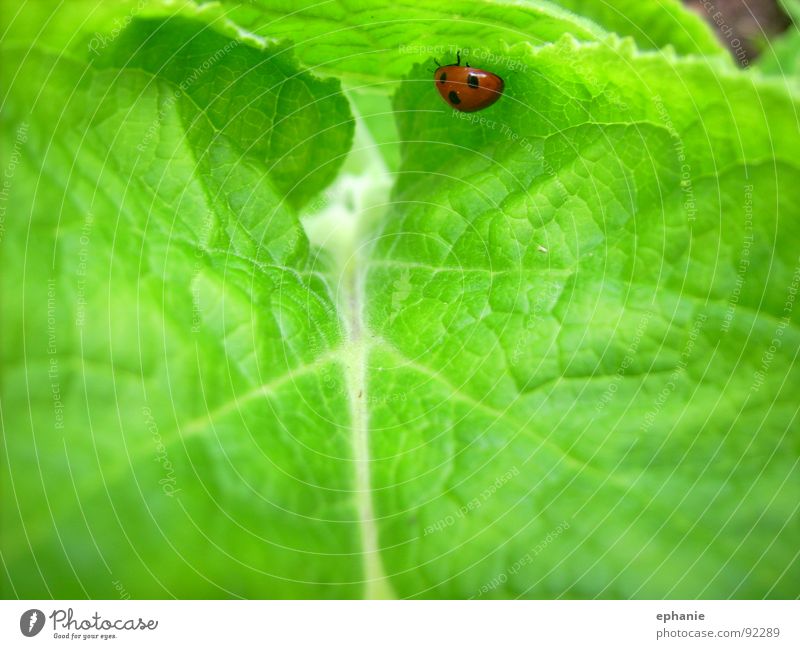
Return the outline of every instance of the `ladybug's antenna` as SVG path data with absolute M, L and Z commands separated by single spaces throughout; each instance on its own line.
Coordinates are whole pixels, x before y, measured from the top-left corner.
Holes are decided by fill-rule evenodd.
M 434 59 L 433 59 L 437 66 L 437 67 L 441 67 L 441 65 L 435 57 Z
M 457 64 L 455 65 L 460 65 L 460 51 L 461 50 L 457 51 Z

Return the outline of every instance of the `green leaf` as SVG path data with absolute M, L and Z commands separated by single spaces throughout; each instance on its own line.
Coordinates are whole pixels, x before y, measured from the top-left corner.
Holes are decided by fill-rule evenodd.
M 624 36 L 632 36 L 641 49 L 659 49 L 672 46 L 679 54 L 726 55 L 726 51 L 707 24 L 696 14 L 685 8 L 679 0 L 616 0 L 612 2 L 593 0 L 553 0 L 580 15 L 591 18 L 608 30 Z
M 788 87 L 793 88 L 796 93 L 800 88 L 800 29 L 793 26 L 775 40 L 769 43 L 759 57 L 756 67 L 760 73 L 784 79 Z
M 798 327 L 794 304 L 800 283 L 797 101 L 782 87 L 697 57 L 637 50 L 586 21 L 545 3 L 329 3 L 288 15 L 266 0 L 244 5 L 149 7 L 89 56 L 92 32 L 77 31 L 59 47 L 55 38 L 3 47 L 1 242 L 0 414 L 4 438 L 0 488 L 1 593 L 7 597 L 328 597 L 490 597 L 798 597 Z M 429 71 L 437 47 L 482 49 L 472 64 L 491 65 L 507 82 L 501 101 L 485 111 L 457 114 L 439 99 Z M 63 19 L 61 37 L 79 21 Z
M 442 0 L 433 4 L 407 0 L 388 3 L 381 0 L 334 0 L 321 4 L 315 0 L 302 0 L 293 4 L 289 14 L 280 0 L 255 0 L 247 4 L 223 0 L 221 13 L 225 18 L 259 36 L 291 40 L 295 43 L 298 57 L 306 64 L 366 81 L 377 81 L 385 92 L 394 91 L 393 81 L 406 74 L 410 66 L 424 58 L 454 59 L 457 51 L 469 51 L 472 63 L 492 64 L 501 71 L 520 64 L 501 56 L 503 49 L 521 43 L 541 44 L 555 40 L 565 33 L 590 41 L 603 37 L 606 33 L 590 21 L 564 10 L 545 0 L 493 0 L 467 3 L 460 0 Z
M 779 0 L 779 3 L 787 14 L 791 17 L 792 21 L 797 25 L 800 20 L 800 1 L 796 0 Z
M 516 76 L 495 112 L 456 114 L 409 82 L 395 101 L 401 132 L 416 134 L 404 148 L 403 178 L 373 254 L 378 260 L 369 272 L 369 320 L 385 341 L 375 360 L 412 394 L 427 393 L 420 408 L 382 410 L 370 419 L 376 430 L 417 431 L 403 447 L 417 451 L 377 472 L 378 512 L 387 517 L 385 536 L 399 543 L 385 554 L 389 574 L 400 574 L 401 593 L 440 596 L 718 597 L 795 596 L 797 569 L 790 537 L 799 530 L 793 500 L 797 494 L 796 386 L 800 377 L 795 359 L 800 343 L 793 302 L 800 275 L 795 246 L 800 227 L 790 215 L 798 197 L 797 135 L 792 103 L 779 92 L 755 86 L 739 75 L 724 77 L 703 65 L 567 40 L 531 53 L 527 63 L 539 74 Z M 516 467 L 521 473 L 460 521 L 459 508 Z M 393 314 L 385 286 L 411 285 L 400 312 Z M 423 536 L 449 516 L 458 521 L 446 531 Z M 417 532 L 424 538 L 413 554 L 406 550 Z M 418 529 L 407 532 L 411 510 Z
M 168 82 L 180 96 L 181 117 L 189 126 L 191 136 L 196 131 L 199 138 L 224 136 L 241 153 L 242 159 L 264 167 L 278 194 L 297 204 L 307 201 L 333 180 L 350 146 L 353 123 L 340 121 L 349 116 L 346 102 L 339 92 L 339 82 L 332 80 L 322 82 L 306 73 L 299 73 L 287 59 L 286 48 L 275 47 L 269 56 L 250 47 L 236 48 L 240 43 L 207 29 L 199 30 L 196 23 L 179 18 L 164 23 L 156 20 L 137 20 L 94 62 L 99 66 L 142 70 Z M 151 145 L 153 138 L 136 146 Z M 147 133 L 156 133 L 156 124 Z M 185 44 L 176 50 L 175 43 Z
M 108 59 L 89 66 L 33 52 L 13 61 L 27 86 L 18 88 L 6 122 L 26 132 L 25 142 L 14 142 L 19 160 L 9 201 L 26 209 L 13 215 L 3 249 L 3 302 L 3 403 L 30 403 L 34 409 L 4 408 L 4 429 L 12 432 L 9 459 L 14 466 L 36 456 L 40 473 L 4 475 L 3 494 L 16 503 L 3 522 L 3 553 L 10 566 L 9 592 L 114 597 L 116 581 L 136 596 L 357 595 L 353 582 L 359 568 L 356 516 L 350 499 L 349 440 L 335 428 L 346 428 L 347 404 L 339 385 L 341 370 L 329 353 L 342 344 L 331 298 L 320 276 L 326 262 L 310 250 L 295 214 L 283 199 L 283 187 L 321 185 L 349 147 L 353 120 L 336 84 L 296 70 L 283 51 L 259 51 L 182 21 L 136 23 Z M 327 555 L 331 568 L 321 572 L 307 557 Z M 310 137 L 323 146 L 306 149 Z M 311 455 L 297 454 L 297 442 Z M 305 398 L 315 409 L 298 407 Z M 184 43 L 165 52 L 166 43 Z

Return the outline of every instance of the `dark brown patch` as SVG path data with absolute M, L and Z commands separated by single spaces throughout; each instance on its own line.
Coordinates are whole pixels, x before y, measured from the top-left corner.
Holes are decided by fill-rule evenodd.
M 448 95 L 449 101 L 453 104 L 459 104 L 462 102 L 461 101 L 456 91 L 450 91 Z

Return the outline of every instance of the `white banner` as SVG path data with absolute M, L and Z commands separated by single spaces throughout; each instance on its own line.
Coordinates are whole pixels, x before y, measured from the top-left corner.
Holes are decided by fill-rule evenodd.
M 184 647 L 192 641 L 204 646 L 249 647 L 340 647 L 344 648 L 473 647 L 484 649 L 504 645 L 516 647 L 569 646 L 648 647 L 690 646 L 800 648 L 800 601 L 315 601 L 0 601 L 0 647 L 90 646 L 137 647 Z

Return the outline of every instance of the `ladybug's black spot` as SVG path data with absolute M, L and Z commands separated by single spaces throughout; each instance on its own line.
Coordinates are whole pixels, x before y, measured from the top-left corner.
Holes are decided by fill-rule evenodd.
M 446 79 L 447 79 L 446 74 L 447 73 L 442 72 L 439 78 L 439 82 L 442 84 L 445 83 Z
M 457 104 L 461 103 L 461 101 L 458 95 L 455 91 L 450 91 L 448 95 L 449 100 L 451 104 Z
M 477 76 L 472 74 L 470 74 L 467 79 L 467 83 L 469 87 L 474 88 L 478 88 L 479 84 L 479 80 Z

